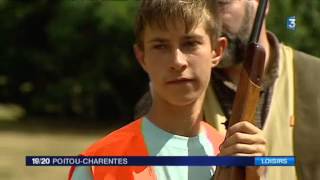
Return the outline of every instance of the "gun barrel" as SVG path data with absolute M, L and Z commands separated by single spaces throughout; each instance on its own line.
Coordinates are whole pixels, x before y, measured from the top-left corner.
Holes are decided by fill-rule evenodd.
M 261 33 L 261 28 L 263 23 L 264 17 L 266 10 L 268 2 L 268 0 L 260 0 L 259 3 L 255 18 L 251 33 L 249 40 L 249 42 L 257 43 L 259 41 L 260 31 Z

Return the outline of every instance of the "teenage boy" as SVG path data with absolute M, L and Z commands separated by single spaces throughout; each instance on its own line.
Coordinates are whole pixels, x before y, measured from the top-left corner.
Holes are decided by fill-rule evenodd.
M 150 79 L 153 102 L 149 111 L 145 116 L 113 132 L 93 145 L 81 155 L 88 156 L 206 156 L 221 155 L 264 155 L 265 149 L 265 141 L 260 130 L 251 124 L 246 122 L 238 123 L 229 128 L 226 138 L 223 143 L 223 137 L 217 131 L 202 120 L 203 115 L 202 108 L 206 91 L 210 78 L 212 69 L 218 64 L 226 46 L 226 38 L 220 38 L 220 23 L 216 1 L 212 0 L 142 0 L 138 13 L 135 32 L 137 40 L 134 49 L 137 60 Z M 122 167 L 94 166 L 90 167 L 73 167 L 70 172 L 69 179 L 177 179 L 210 179 L 214 174 L 214 167 L 163 166 L 132 166 Z

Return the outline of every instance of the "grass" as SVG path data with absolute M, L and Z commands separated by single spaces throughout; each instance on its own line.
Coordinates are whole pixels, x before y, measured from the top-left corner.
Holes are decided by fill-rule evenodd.
M 102 137 L 112 129 L 116 127 L 103 128 L 98 128 L 81 126 L 81 128 L 69 124 L 66 128 L 60 124 L 41 124 L 34 122 L 11 124 L 12 125 L 4 124 L 0 124 L 0 179 L 13 180 L 44 180 L 42 179 L 51 180 L 67 179 L 69 167 L 37 167 L 25 166 L 25 156 L 30 155 L 38 156 L 43 155 L 59 156 L 70 155 L 76 155 L 85 150 L 90 145 Z

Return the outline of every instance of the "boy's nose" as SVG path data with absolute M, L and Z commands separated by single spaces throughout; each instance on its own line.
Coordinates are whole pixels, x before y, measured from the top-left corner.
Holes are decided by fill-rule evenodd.
M 178 49 L 174 52 L 174 56 L 171 64 L 170 65 L 170 70 L 180 72 L 184 71 L 187 67 L 188 65 L 187 60 L 187 56 L 179 49 Z

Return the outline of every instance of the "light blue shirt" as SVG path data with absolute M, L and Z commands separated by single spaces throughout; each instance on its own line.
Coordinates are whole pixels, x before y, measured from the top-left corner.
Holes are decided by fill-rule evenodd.
M 142 130 L 148 150 L 150 156 L 213 156 L 214 154 L 213 146 L 207 136 L 205 131 L 200 132 L 198 136 L 192 137 L 186 137 L 172 134 L 161 129 L 155 125 L 149 120 L 144 117 L 142 125 Z M 214 167 L 197 166 L 155 166 L 154 169 L 158 180 L 198 180 L 209 180 L 213 176 L 214 172 Z

